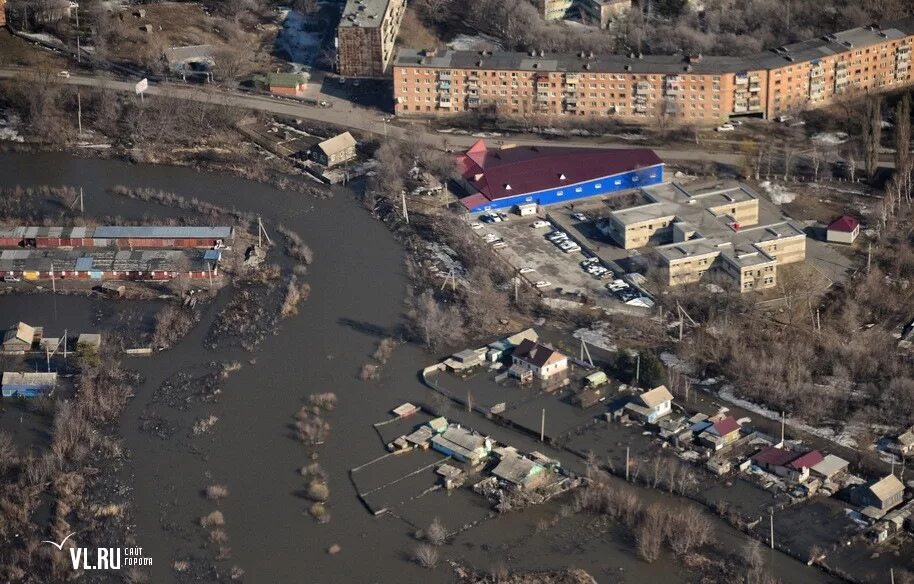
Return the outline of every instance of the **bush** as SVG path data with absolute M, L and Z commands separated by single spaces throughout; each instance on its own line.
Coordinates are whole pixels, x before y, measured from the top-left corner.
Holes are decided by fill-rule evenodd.
M 229 493 L 227 486 L 215 484 L 206 487 L 205 491 L 207 499 L 214 500 L 219 500 L 225 498 Z
M 224 515 L 218 510 L 210 513 L 200 518 L 199 522 L 201 526 L 207 528 L 217 526 L 221 526 L 225 525 Z
M 311 505 L 308 512 L 311 516 L 320 523 L 328 523 L 330 520 L 330 513 L 325 504 L 321 502 L 316 502 Z
M 439 552 L 434 546 L 427 544 L 421 544 L 415 548 L 414 555 L 414 560 L 423 567 L 430 569 L 434 568 L 437 564 L 439 560 Z
M 337 406 L 337 397 L 335 393 L 329 392 L 313 394 L 309 395 L 309 404 L 315 407 L 328 411 L 332 411 Z
M 446 542 L 447 536 L 447 530 L 437 517 L 436 517 L 425 532 L 425 538 L 431 545 L 439 546 Z
M 326 482 L 312 478 L 308 485 L 307 492 L 307 497 L 317 502 L 326 502 L 329 498 L 329 488 Z

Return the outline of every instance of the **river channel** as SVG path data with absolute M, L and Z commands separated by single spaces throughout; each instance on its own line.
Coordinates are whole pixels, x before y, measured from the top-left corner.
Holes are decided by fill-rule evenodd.
M 201 173 L 186 169 L 92 159 L 84 160 L 61 154 L 0 154 L 0 186 L 57 184 L 84 187 L 87 214 L 131 218 L 179 216 L 187 212 L 109 195 L 106 189 L 117 184 L 164 190 L 261 215 L 269 231 L 280 222 L 300 234 L 315 254 L 305 279 L 312 285 L 310 298 L 251 354 L 238 349 L 210 350 L 203 341 L 209 325 L 227 291 L 201 314 L 201 322 L 178 346 L 148 358 L 129 358 L 125 362 L 145 379 L 122 417 L 119 429 L 131 459 L 127 478 L 133 492 L 136 541 L 153 560 L 150 582 L 161 583 L 187 581 L 172 568 L 176 559 L 209 562 L 214 552 L 197 520 L 215 507 L 200 492 L 212 483 L 226 484 L 230 493 L 221 504 L 232 559 L 218 563 L 223 571 L 235 564 L 245 571 L 244 581 L 256 583 L 452 582 L 456 576 L 444 561 L 431 571 L 408 560 L 416 544 L 415 527 L 393 516 L 374 517 L 359 500 L 348 470 L 386 453 L 373 423 L 389 418 L 389 410 L 405 401 L 430 402 L 434 394 L 419 382 L 417 371 L 436 358 L 412 345 L 399 346 L 377 382 L 360 382 L 356 375 L 384 333 L 393 331 L 401 320 L 406 282 L 402 249 L 386 228 L 362 209 L 351 191 L 338 188 L 332 197 L 320 200 L 225 175 Z M 534 533 L 537 520 L 556 511 L 558 504 L 481 522 L 442 548 L 442 557 L 485 568 L 502 565 L 512 568 L 584 567 L 601 582 L 688 582 L 684 569 L 667 556 L 651 565 L 638 560 L 620 529 L 591 540 L 574 527 L 575 518 L 544 533 Z M 320 463 L 329 474 L 331 521 L 321 525 L 308 516 L 299 469 L 310 461 L 291 429 L 295 413 L 310 393 L 330 391 L 339 396 L 339 406 L 327 417 L 333 428 L 328 442 L 320 448 Z M 4 325 L 23 319 L 49 328 L 108 327 L 114 319 L 111 301 L 77 296 L 1 296 L 0 305 Z M 181 372 L 198 369 L 213 361 L 240 361 L 244 366 L 228 379 L 218 402 L 180 411 L 153 401 L 153 394 L 162 382 Z M 425 524 L 438 516 L 446 527 L 455 528 L 486 513 L 471 495 L 433 495 Z M 829 577 L 784 555 L 765 550 L 771 572 L 785 582 L 828 582 Z M 536 446 L 529 438 L 516 435 L 477 416 L 453 410 L 451 416 L 522 448 Z M 172 420 L 179 430 L 168 439 L 140 429 L 141 421 L 152 413 Z M 212 433 L 196 438 L 186 432 L 195 419 L 211 415 L 219 417 Z M 746 539 L 715 518 L 716 529 L 737 548 Z M 569 453 L 556 454 L 569 466 L 581 465 Z M 339 554 L 326 553 L 332 544 L 340 545 Z M 662 496 L 645 489 L 644 497 Z

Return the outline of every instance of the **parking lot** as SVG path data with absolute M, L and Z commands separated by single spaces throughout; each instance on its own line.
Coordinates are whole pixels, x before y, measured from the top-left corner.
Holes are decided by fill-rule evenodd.
M 601 306 L 618 308 L 620 304 L 638 297 L 639 293 L 627 283 L 622 282 L 618 266 L 605 262 L 577 244 L 575 234 L 565 232 L 555 224 L 536 216 L 522 217 L 511 214 L 502 214 L 503 221 L 493 222 L 485 218 L 475 224 L 474 231 L 512 265 L 529 284 L 536 287 L 548 296 L 574 295 L 583 296 Z M 559 236 L 556 232 L 565 233 L 566 237 Z M 554 234 L 555 241 L 550 240 L 550 234 Z

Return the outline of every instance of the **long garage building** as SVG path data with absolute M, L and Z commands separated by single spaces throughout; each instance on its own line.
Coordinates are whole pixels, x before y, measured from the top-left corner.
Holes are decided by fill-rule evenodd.
M 490 148 L 480 139 L 458 159 L 458 167 L 467 196 L 461 199 L 461 203 L 472 213 L 511 208 L 527 204 L 550 205 L 662 183 L 664 163 L 651 149 L 616 149 L 534 146 Z
M 210 248 L 229 243 L 234 239 L 234 228 L 225 226 L 100 226 L 94 227 L 74 226 L 62 227 L 17 226 L 13 227 L 0 227 L 0 247 L 11 248 L 73 248 L 90 247 L 147 248 Z

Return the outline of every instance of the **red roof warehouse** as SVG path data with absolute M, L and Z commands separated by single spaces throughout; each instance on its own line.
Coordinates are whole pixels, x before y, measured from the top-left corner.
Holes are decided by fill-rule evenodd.
M 472 211 L 507 207 L 526 202 L 550 204 L 661 182 L 663 162 L 651 149 L 615 149 L 536 146 L 526 146 L 497 149 L 488 148 L 483 140 L 479 140 L 458 159 L 458 167 L 470 194 L 461 202 Z

